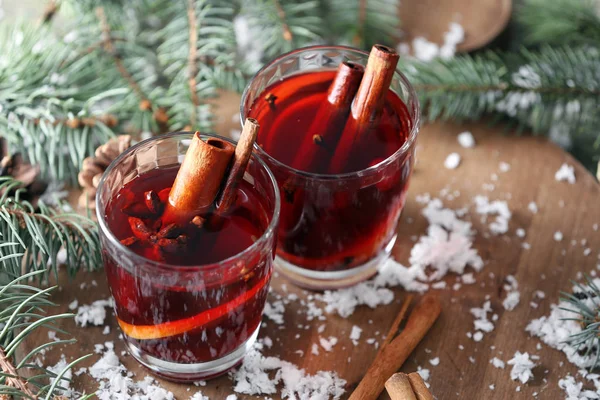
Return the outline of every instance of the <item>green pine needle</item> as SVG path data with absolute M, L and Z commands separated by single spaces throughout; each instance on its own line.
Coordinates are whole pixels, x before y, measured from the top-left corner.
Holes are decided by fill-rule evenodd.
M 534 133 L 551 134 L 553 130 L 564 128 L 570 136 L 582 133 L 598 138 L 595 128 L 600 121 L 597 111 L 600 106 L 600 53 L 597 49 L 564 47 L 560 48 L 544 47 L 538 51 L 523 51 L 519 54 L 500 54 L 489 52 L 474 56 L 465 55 L 446 60 L 437 60 L 429 63 L 417 62 L 407 62 L 401 67 L 417 90 L 423 109 L 424 120 L 430 121 L 438 119 L 467 120 L 477 120 L 487 115 L 503 115 L 513 119 L 518 125 L 531 129 Z
M 3 274 L 11 278 L 16 278 L 25 272 L 34 271 L 53 271 L 56 275 L 59 262 L 58 257 L 59 251 L 63 250 L 66 258 L 65 262 L 70 273 L 74 274 L 80 266 L 90 269 L 98 268 L 101 264 L 99 239 L 96 224 L 89 219 L 78 214 L 70 213 L 61 213 L 54 209 L 46 207 L 42 202 L 37 211 L 27 202 L 20 200 L 21 189 L 12 197 L 6 196 L 7 189 L 14 186 L 16 180 L 6 177 L 0 179 L 0 192 L 4 191 L 5 195 L 0 198 L 0 237 L 3 243 L 0 247 L 0 264 L 2 268 Z
M 49 299 L 50 293 L 54 288 L 41 289 L 37 287 L 25 284 L 30 280 L 43 278 L 45 271 L 34 271 L 8 281 L 5 273 L 0 275 L 0 334 L 0 395 L 10 395 L 21 398 L 29 398 L 45 396 L 46 400 L 63 393 L 64 388 L 59 385 L 65 381 L 64 374 L 76 364 L 89 356 L 82 357 L 72 362 L 57 374 L 37 365 L 34 359 L 42 355 L 50 347 L 73 343 L 73 340 L 64 340 L 47 343 L 36 347 L 20 360 L 15 355 L 16 351 L 31 334 L 40 328 L 49 329 L 64 333 L 54 325 L 56 321 L 63 318 L 73 318 L 73 314 L 47 314 L 47 309 L 55 306 Z M 0 256 L 0 263 L 5 259 Z
M 368 50 L 375 44 L 379 43 L 394 46 L 397 42 L 400 36 L 399 0 L 331 0 L 328 4 L 328 22 L 332 27 L 334 43 L 345 44 Z
M 596 46 L 600 43 L 600 6 L 597 0 L 525 0 L 517 10 L 516 19 L 521 24 L 524 31 L 524 43 L 528 45 L 550 44 L 559 45 L 570 43 L 578 45 L 585 44 Z
M 567 319 L 577 322 L 582 328 L 580 332 L 569 337 L 566 342 L 575 348 L 592 362 L 589 369 L 591 371 L 600 366 L 600 288 L 596 285 L 591 277 L 587 276 L 585 284 L 574 282 L 577 291 L 572 293 L 561 293 L 561 299 L 569 304 L 573 307 L 569 308 L 560 307 L 561 309 L 574 314 L 574 317 Z
M 312 0 L 299 2 L 294 0 L 248 0 L 243 3 L 242 14 L 246 16 L 254 42 L 260 46 L 263 54 L 269 59 L 299 47 L 322 41 L 325 26 L 324 21 L 318 1 Z

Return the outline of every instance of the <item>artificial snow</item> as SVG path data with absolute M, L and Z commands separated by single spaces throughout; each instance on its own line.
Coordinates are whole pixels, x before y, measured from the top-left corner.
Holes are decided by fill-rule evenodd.
M 346 381 L 342 379 L 335 372 L 319 371 L 314 375 L 310 375 L 293 364 L 275 357 L 265 357 L 261 352 L 263 346 L 257 342 L 252 349 L 245 356 L 242 364 L 232 376 L 235 382 L 234 391 L 238 393 L 257 395 L 266 395 L 278 393 L 277 387 L 281 384 L 281 397 L 301 400 L 324 399 L 339 399 L 345 392 L 344 388 Z
M 565 353 L 569 361 L 580 368 L 588 368 L 592 366 L 597 356 L 597 349 L 587 353 L 587 347 L 583 344 L 577 348 L 569 342 L 569 338 L 581 332 L 581 326 L 576 320 L 577 312 L 567 310 L 574 310 L 574 306 L 570 303 L 562 300 L 558 305 L 555 304 L 551 305 L 551 311 L 549 315 L 533 320 L 527 325 L 526 330 L 533 336 L 537 336 L 546 344 Z M 598 308 L 594 300 L 588 297 L 581 300 L 585 305 L 591 309 Z M 597 278 L 592 281 L 596 286 L 600 285 L 600 279 Z M 581 293 L 581 289 L 575 285 L 572 291 Z
M 554 240 L 558 242 L 562 241 L 563 237 L 563 236 L 562 232 L 558 231 L 556 231 L 553 236 Z
M 99 384 L 96 394 L 99 400 L 128 399 L 128 398 L 139 399 L 149 399 L 174 400 L 174 395 L 158 385 L 154 378 L 147 376 L 141 381 L 134 381 L 131 374 L 120 362 L 118 357 L 114 351 L 112 342 L 107 342 L 103 347 L 105 351 L 100 359 L 93 365 L 89 369 L 89 375 L 96 380 Z
M 479 195 L 475 197 L 476 212 L 484 216 L 492 215 L 496 215 L 495 220 L 489 224 L 490 231 L 495 234 L 505 234 L 508 230 L 508 224 L 512 215 L 510 210 L 509 210 L 507 202 L 503 200 L 495 200 L 490 202 L 486 196 Z
M 277 300 L 273 302 L 266 302 L 264 309 L 263 314 L 275 323 L 280 325 L 284 323 L 284 316 L 285 308 L 282 300 Z
M 357 345 L 361 335 L 362 331 L 363 330 L 359 327 L 355 325 L 352 328 L 349 338 L 351 339 L 354 345 Z
M 445 160 L 444 163 L 445 168 L 450 169 L 456 169 L 459 165 L 461 161 L 461 157 L 458 153 L 454 152 L 448 155 Z
M 484 333 L 488 333 L 493 331 L 494 327 L 493 323 L 488 319 L 488 314 L 492 312 L 491 303 L 489 300 L 484 302 L 483 306 L 480 308 L 476 307 L 470 309 L 470 312 L 475 318 L 473 322 L 474 328 L 476 332 L 470 336 L 476 343 L 482 340 Z
M 467 131 L 466 131 L 459 133 L 457 137 L 458 143 L 464 148 L 471 148 L 475 147 L 475 140 L 471 132 Z
M 574 184 L 576 181 L 576 179 L 574 171 L 574 167 L 565 163 L 563 163 L 559 170 L 555 173 L 555 180 L 558 181 L 566 181 L 570 184 Z
M 500 369 L 504 369 L 505 367 L 505 362 L 496 357 L 495 357 L 491 359 L 490 362 L 494 367 Z
M 436 58 L 449 59 L 453 57 L 456 51 L 456 46 L 464 41 L 465 33 L 463 28 L 460 24 L 453 22 L 449 24 L 448 31 L 444 33 L 444 43 L 440 46 L 437 44 L 430 41 L 423 37 L 415 37 L 412 42 L 412 48 L 413 56 L 419 60 L 427 62 L 434 60 Z M 402 43 L 398 46 L 398 50 L 402 55 L 407 55 L 409 51 L 409 47 L 406 43 Z
M 535 366 L 535 362 L 531 361 L 530 357 L 528 353 L 521 353 L 517 351 L 512 359 L 506 363 L 513 366 L 510 373 L 511 380 L 518 380 L 524 384 L 533 378 L 533 374 L 532 370 Z
M 583 389 L 584 384 L 581 382 L 577 382 L 573 376 L 568 375 L 558 381 L 558 386 L 565 391 L 565 400 L 585 400 L 600 399 L 600 381 L 597 374 L 590 374 L 584 373 L 583 375 L 594 384 L 596 390 Z
M 472 247 L 472 240 L 473 232 L 469 223 L 460 219 L 455 211 L 443 207 L 442 202 L 438 199 L 432 199 L 422 212 L 430 224 L 426 236 L 422 236 L 412 249 L 409 260 L 412 269 L 416 267 L 420 269 L 420 273 L 416 274 L 421 280 L 425 275 L 425 267 L 429 266 L 433 269 L 432 273 L 426 277 L 427 282 L 442 279 L 449 271 L 462 275 L 468 265 L 476 271 L 483 269 L 483 261 Z
M 508 275 L 506 278 L 507 283 L 504 286 L 504 290 L 507 291 L 507 295 L 503 301 L 503 306 L 506 310 L 511 311 L 516 308 L 520 301 L 520 293 L 518 290 L 518 283 L 516 279 L 513 275 Z
M 338 339 L 335 337 L 329 337 L 328 339 L 321 337 L 320 336 L 319 341 L 319 342 L 321 346 L 325 351 L 330 352 L 334 349 L 333 348 L 337 343 Z
M 529 203 L 528 206 L 529 211 L 535 214 L 538 212 L 538 207 L 536 203 L 532 201 L 532 202 Z
M 68 306 L 69 310 L 73 311 L 78 308 L 78 300 L 75 300 L 71 302 Z
M 506 172 L 510 171 L 511 167 L 510 164 L 509 164 L 505 162 L 500 162 L 499 165 L 499 170 L 502 172 Z
M 459 216 L 459 212 L 443 207 L 441 200 L 422 197 L 422 202 L 428 203 L 422 213 L 430 224 L 426 235 L 420 237 L 411 250 L 409 260 L 410 266 L 406 267 L 391 258 L 386 261 L 375 278 L 351 287 L 332 291 L 326 291 L 321 295 L 315 296 L 318 300 L 325 303 L 325 311 L 329 313 L 336 313 L 345 318 L 351 315 L 357 306 L 364 305 L 374 308 L 382 304 L 390 304 L 394 298 L 394 294 L 388 287 L 402 286 L 407 291 L 425 292 L 430 287 L 426 282 L 438 281 L 451 272 L 461 275 L 465 274 L 465 268 L 470 267 L 477 272 L 483 268 L 483 261 L 476 251 L 472 246 L 474 233 L 469 222 L 462 220 Z M 474 277 L 467 273 L 463 281 L 466 285 L 474 282 Z M 436 287 L 445 287 L 445 283 Z
M 89 305 L 83 305 L 78 308 L 77 313 L 75 317 L 75 321 L 79 326 L 84 327 L 88 325 L 92 325 L 96 326 L 103 325 L 106 317 L 106 312 L 105 307 L 113 307 L 112 299 L 108 298 L 110 299 L 104 300 L 98 300 Z
M 70 382 L 73 376 L 72 370 L 70 368 L 66 370 L 65 369 L 69 364 L 66 360 L 63 354 L 61 358 L 54 366 L 47 367 L 47 370 L 52 373 L 56 377 L 50 379 L 50 384 L 53 384 L 56 380 L 59 374 L 60 374 L 64 371 L 62 375 L 58 384 L 59 387 L 62 388 L 59 392 L 64 395 L 68 397 L 72 396 L 72 392 L 70 389 Z

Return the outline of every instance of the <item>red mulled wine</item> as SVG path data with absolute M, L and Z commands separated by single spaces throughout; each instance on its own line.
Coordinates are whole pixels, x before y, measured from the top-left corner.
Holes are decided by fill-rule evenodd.
M 163 361 L 186 364 L 203 363 L 222 358 L 244 344 L 258 329 L 271 275 L 272 250 L 247 253 L 242 263 L 234 261 L 225 267 L 219 264 L 251 247 L 264 233 L 270 222 L 269 207 L 263 193 L 259 193 L 250 183 L 243 181 L 237 189 L 236 202 L 228 215 L 219 218 L 219 223 L 213 223 L 213 214 L 204 215 L 203 223 L 174 228 L 165 227 L 160 214 L 179 167 L 152 169 L 141 174 L 123 186 L 110 200 L 105 209 L 105 220 L 112 234 L 128 249 L 147 260 L 160 263 L 160 267 L 152 271 L 140 265 L 125 267 L 116 256 L 105 255 L 105 267 L 119 323 L 128 341 L 139 351 Z M 155 204 L 147 202 L 152 195 Z
M 414 118 L 404 102 L 393 89 L 386 91 L 382 111 L 367 134 L 350 143 L 347 162 L 336 165 L 340 149 L 339 143 L 324 143 L 322 138 L 328 136 L 315 122 L 323 104 L 328 102 L 328 91 L 336 76 L 336 70 L 320 69 L 303 72 L 301 67 L 297 67 L 301 71 L 284 77 L 256 92 L 247 91 L 245 116 L 257 119 L 261 126 L 257 143 L 268 156 L 267 163 L 276 177 L 281 192 L 282 204 L 277 253 L 284 266 L 283 271 L 299 284 L 317 288 L 334 286 L 306 281 L 304 277 L 320 279 L 312 272 L 298 273 L 299 269 L 324 272 L 343 271 L 362 266 L 389 251 L 394 240 L 397 223 L 404 203 L 414 158 Z M 318 162 L 307 163 L 303 157 L 308 136 L 319 147 Z M 284 68 L 286 56 L 271 63 L 271 68 Z M 254 80 L 260 82 L 261 74 L 272 73 L 267 66 Z M 297 50 L 297 53 L 311 53 L 313 48 Z M 328 51 L 315 46 L 314 52 Z M 307 57 L 309 65 L 316 57 Z M 349 138 L 341 136 L 340 143 Z M 324 276 L 324 280 L 337 279 Z M 293 51 L 287 57 L 296 56 Z M 342 285 L 352 282 L 341 281 Z

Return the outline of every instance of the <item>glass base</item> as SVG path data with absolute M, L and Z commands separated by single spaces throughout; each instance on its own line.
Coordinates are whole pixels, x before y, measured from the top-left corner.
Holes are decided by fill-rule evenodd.
M 126 344 L 130 354 L 139 362 L 158 376 L 171 381 L 184 383 L 214 378 L 223 374 L 240 364 L 246 354 L 256 342 L 260 325 L 245 342 L 234 351 L 219 359 L 213 360 L 208 362 L 191 364 L 189 363 L 178 363 L 161 360 L 144 352 L 133 344 L 126 340 Z
M 385 247 L 375 257 L 363 264 L 347 270 L 335 271 L 317 271 L 304 268 L 291 263 L 278 256 L 275 259 L 275 266 L 278 272 L 298 286 L 304 288 L 314 290 L 318 290 L 339 289 L 351 286 L 368 279 L 375 275 L 379 269 L 389 257 L 396 241 L 398 235 L 394 235 Z

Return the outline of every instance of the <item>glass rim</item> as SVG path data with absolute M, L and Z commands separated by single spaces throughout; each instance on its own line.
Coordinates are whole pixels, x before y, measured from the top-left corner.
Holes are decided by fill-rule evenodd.
M 191 131 L 179 131 L 162 134 L 142 141 L 127 149 L 111 162 L 104 173 L 98 185 L 95 199 L 96 211 L 96 215 L 100 228 L 105 234 L 109 241 L 121 251 L 134 261 L 140 261 L 145 265 L 149 265 L 161 269 L 172 270 L 176 272 L 188 272 L 196 270 L 207 270 L 225 267 L 255 250 L 260 247 L 275 234 L 275 230 L 280 216 L 281 199 L 276 180 L 272 172 L 263 159 L 254 151 L 251 156 L 266 172 L 275 194 L 275 202 L 271 220 L 265 230 L 257 240 L 242 251 L 220 261 L 208 264 L 190 265 L 181 265 L 169 264 L 153 260 L 138 254 L 122 244 L 109 228 L 104 216 L 105 210 L 100 208 L 101 202 L 101 194 L 105 188 L 105 181 L 114 168 L 126 157 L 145 145 L 156 140 L 181 136 L 189 136 L 191 139 L 195 133 Z M 200 133 L 201 137 L 219 138 L 235 145 L 237 143 L 229 138 L 214 134 L 204 134 Z
M 407 139 L 395 152 L 385 159 L 378 163 L 361 170 L 337 174 L 331 174 L 313 173 L 293 168 L 270 155 L 259 146 L 255 145 L 259 153 L 279 168 L 284 168 L 308 180 L 323 181 L 330 181 L 340 179 L 360 178 L 372 175 L 391 164 L 404 155 L 407 154 L 415 142 L 419 131 L 421 114 L 420 105 L 415 89 L 404 74 L 397 67 L 394 74 L 406 87 L 409 95 L 409 99 L 414 101 L 415 116 Z M 254 74 L 249 83 L 245 88 L 241 96 L 240 113 L 240 120 L 243 127 L 246 116 L 246 102 L 251 84 L 258 76 L 275 63 L 289 56 L 306 51 L 313 50 L 343 50 L 354 53 L 363 55 L 368 57 L 369 53 L 359 49 L 348 46 L 338 45 L 314 45 L 299 48 L 280 55 L 270 61 L 262 67 Z M 411 111 L 407 105 L 408 112 Z

